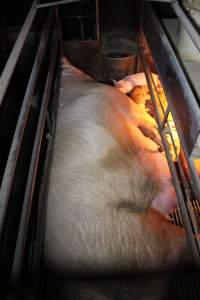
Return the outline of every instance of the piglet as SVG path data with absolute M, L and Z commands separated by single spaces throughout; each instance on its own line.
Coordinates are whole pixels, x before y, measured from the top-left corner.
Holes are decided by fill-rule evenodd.
M 132 91 L 135 87 L 140 86 L 147 86 L 147 83 L 145 73 L 141 72 L 142 73 L 138 73 L 126 76 L 126 77 L 118 81 L 114 81 L 114 85 L 123 93 L 126 94 Z M 152 73 L 153 80 L 156 87 L 160 88 L 161 84 L 159 78 L 160 77 L 156 74 Z

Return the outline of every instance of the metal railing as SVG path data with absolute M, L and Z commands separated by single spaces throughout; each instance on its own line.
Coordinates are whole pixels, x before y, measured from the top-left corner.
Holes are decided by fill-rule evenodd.
M 186 230 L 188 239 L 196 264 L 200 267 L 200 241 L 197 235 L 200 230 L 198 216 L 195 214 L 191 202 L 196 199 L 200 204 L 200 179 L 191 156 L 192 150 L 199 135 L 200 129 L 200 109 L 198 106 L 197 101 L 191 89 L 180 64 L 160 23 L 150 3 L 146 3 L 144 9 L 144 14 L 142 26 L 142 35 L 140 41 L 140 55 L 150 92 L 163 145 L 165 151 L 169 166 L 175 188 L 184 226 Z M 145 53 L 145 47 L 149 47 L 150 53 L 153 59 L 157 71 L 160 77 L 167 100 L 167 108 L 164 110 L 158 93 L 156 89 L 148 62 L 147 56 Z M 174 138 L 168 122 L 169 113 L 171 113 L 175 124 L 188 168 L 189 178 L 185 174 L 183 165 L 177 152 Z M 177 168 L 172 159 L 166 135 L 170 135 L 174 152 L 175 152 Z M 163 117 L 161 117 L 158 107 L 158 104 L 161 108 Z M 188 127 L 192 121 L 193 128 L 186 128 Z M 157 98 L 160 104 L 156 101 Z
M 2 242 L 1 247 L 6 241 L 4 235 L 7 213 L 10 203 L 10 198 L 13 188 L 17 166 L 19 163 L 20 154 L 25 137 L 26 127 L 32 122 L 30 115 L 31 104 L 33 100 L 34 93 L 38 93 L 37 87 L 39 86 L 41 101 L 37 109 L 38 118 L 36 127 L 34 128 L 35 132 L 35 136 L 33 136 L 33 146 L 30 163 L 27 167 L 29 171 L 26 179 L 26 186 L 23 198 L 16 206 L 21 205 L 21 209 L 19 219 L 17 226 L 17 234 L 14 238 L 16 241 L 13 251 L 13 257 L 9 258 L 11 262 L 9 277 L 4 281 L 10 281 L 8 293 L 8 299 L 18 299 L 19 296 L 27 244 L 28 231 L 30 226 L 30 221 L 34 205 L 34 190 L 38 175 L 39 161 L 41 154 L 41 145 L 47 131 L 46 126 L 51 137 L 51 121 L 48 114 L 48 108 L 54 84 L 54 79 L 60 41 L 60 27 L 58 21 L 58 16 L 56 8 L 47 9 L 48 12 L 45 23 L 39 35 L 39 40 L 37 50 L 26 88 L 20 112 L 16 121 L 16 125 L 14 134 L 3 175 L 0 190 L 0 239 Z M 0 107 L 3 102 L 9 86 L 12 77 L 24 48 L 38 11 L 36 5 L 38 1 L 33 1 L 23 26 L 20 31 L 0 78 Z M 45 71 L 47 77 L 40 83 L 39 81 Z M 3 253 L 0 261 L 3 263 L 5 253 Z M 1 268 L 1 275 L 3 278 L 3 268 Z M 51 145 L 49 138 L 49 145 Z

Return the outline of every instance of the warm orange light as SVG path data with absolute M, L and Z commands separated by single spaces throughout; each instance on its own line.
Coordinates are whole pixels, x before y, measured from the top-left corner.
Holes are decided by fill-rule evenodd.
M 198 174 L 200 177 L 200 159 L 194 159 L 194 164 Z
M 156 119 L 156 117 L 153 105 L 151 99 L 149 90 L 147 86 L 143 85 L 144 86 L 136 86 L 132 91 L 130 95 L 133 100 L 142 107 L 144 107 L 148 113 Z M 180 152 L 180 141 L 171 112 L 168 115 L 167 121 L 171 131 L 173 138 L 175 146 L 175 150 L 174 148 L 171 136 L 170 134 L 166 134 L 166 138 L 168 143 L 171 155 L 173 161 L 176 161 L 178 156 Z M 158 94 L 156 93 L 154 88 L 154 93 L 157 105 L 157 106 L 161 121 L 164 119 L 164 115 L 167 109 L 168 105 L 168 103 L 163 89 L 160 84 L 157 90 Z

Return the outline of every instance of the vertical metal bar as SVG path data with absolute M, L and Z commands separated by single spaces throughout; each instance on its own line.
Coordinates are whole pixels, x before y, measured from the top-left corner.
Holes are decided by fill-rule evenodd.
M 99 16 L 100 18 L 99 13 L 99 0 L 96 0 L 95 5 L 96 5 L 95 9 L 96 7 L 96 35 L 97 45 L 99 49 L 100 47 L 100 25 Z
M 18 60 L 20 54 L 23 48 L 25 41 L 30 29 L 36 13 L 37 9 L 35 8 L 37 0 L 34 0 L 27 16 L 19 35 L 16 41 L 8 59 L 1 76 L 0 79 L 0 107 L 1 105 L 4 97 L 11 78 Z
M 47 22 L 43 31 L 38 49 L 31 73 L 26 91 L 23 102 L 18 120 L 13 139 L 8 158 L 2 182 L 0 193 L 0 238 L 2 235 L 4 222 L 10 194 L 18 157 L 22 139 L 24 133 L 25 127 L 30 105 L 38 74 L 42 60 L 44 55 L 48 37 L 51 24 L 52 20 L 52 14 L 50 14 L 48 18 Z
M 85 37 L 84 22 L 82 16 L 78 16 L 79 21 L 80 25 L 81 39 L 84 39 Z
M 43 133 L 44 129 L 44 125 L 46 118 L 48 104 L 50 96 L 55 64 L 59 38 L 58 31 L 54 31 L 52 38 L 51 47 L 51 54 L 47 78 L 45 86 L 39 118 L 38 123 L 33 149 L 31 161 L 25 193 L 23 204 L 18 234 L 15 252 L 12 270 L 11 283 L 11 290 L 15 291 L 18 286 L 22 269 L 24 256 L 26 239 L 27 235 L 31 211 L 32 202 L 35 184 L 40 151 Z M 12 294 L 10 298 L 12 300 Z

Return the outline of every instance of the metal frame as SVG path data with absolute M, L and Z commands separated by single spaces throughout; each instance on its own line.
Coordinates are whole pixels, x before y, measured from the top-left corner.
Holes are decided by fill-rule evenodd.
M 180 3 L 176 0 L 147 0 L 150 2 L 154 2 L 169 3 L 174 11 L 178 18 L 181 22 L 190 36 L 192 40 L 196 46 L 199 51 L 200 51 L 200 36 L 199 34 L 192 24 L 192 23 L 183 10 L 179 4 Z
M 15 287 L 19 286 L 20 275 L 22 271 L 26 240 L 27 237 L 28 227 L 30 220 L 31 209 L 33 197 L 33 193 L 35 185 L 37 169 L 38 168 L 39 156 L 41 145 L 44 128 L 44 124 L 47 116 L 47 108 L 49 101 L 53 79 L 55 65 L 59 39 L 59 31 L 58 29 L 54 31 L 52 36 L 51 47 L 51 54 L 47 77 L 41 106 L 37 128 L 34 144 L 27 182 L 23 204 L 20 222 L 18 233 L 14 258 L 11 279 L 11 289 L 13 294 Z
M 169 113 L 169 109 L 167 109 L 164 118 L 162 122 L 160 116 L 158 109 L 154 92 L 156 88 L 155 84 L 152 84 L 153 80 L 151 73 L 144 55 L 143 49 L 140 49 L 140 54 L 142 62 L 144 67 L 144 71 L 146 76 L 152 101 L 155 109 L 157 122 L 163 145 L 169 166 L 176 192 L 179 206 L 180 206 L 183 223 L 186 230 L 189 243 L 192 249 L 193 254 L 196 264 L 200 267 L 200 240 L 196 239 L 193 233 L 198 234 L 198 230 L 196 220 L 190 210 L 188 216 L 188 208 L 185 202 L 185 198 L 182 191 L 175 167 L 174 163 L 172 160 L 170 152 L 168 143 L 165 135 L 170 133 L 171 138 L 173 142 L 174 150 L 176 153 L 175 143 L 173 139 L 173 135 L 171 134 L 169 125 L 167 123 L 167 118 Z M 178 161 L 179 167 L 181 171 L 180 161 Z M 185 180 L 183 177 L 183 182 Z M 188 191 L 185 189 L 186 193 Z M 183 176 L 183 171 L 182 174 Z
M 46 155 L 43 172 L 44 175 L 42 179 L 39 195 L 38 206 L 37 221 L 36 232 L 32 240 L 31 255 L 30 259 L 32 263 L 29 267 L 31 275 L 32 273 L 31 279 L 31 283 L 26 293 L 27 295 L 26 299 L 33 299 L 34 295 L 36 300 L 38 296 L 38 287 L 39 289 L 38 279 L 40 275 L 41 263 L 41 258 L 43 250 L 43 243 L 45 230 L 46 216 L 47 196 L 48 192 L 49 178 L 49 171 L 51 163 L 53 152 L 54 137 L 55 133 L 56 121 L 59 94 L 60 78 L 61 69 L 57 67 L 54 86 L 52 94 L 52 117 L 50 129 L 47 137 L 48 141 L 48 147 L 47 145 Z
M 200 202 L 200 180 L 190 156 L 192 149 L 189 149 L 190 143 L 194 146 L 200 130 L 200 111 L 195 98 L 179 63 L 163 29 L 150 4 L 146 3 L 144 9 L 144 15 L 142 27 L 144 35 L 150 48 L 155 64 L 163 85 L 168 102 L 168 106 L 164 114 L 163 121 L 161 119 L 156 101 L 156 97 L 160 101 L 147 60 L 144 51 L 143 47 L 145 44 L 141 37 L 140 46 L 140 55 L 144 68 L 152 100 L 155 110 L 158 125 L 167 159 L 177 195 L 178 201 L 180 208 L 185 229 L 186 228 L 188 240 L 192 250 L 193 256 L 197 265 L 200 266 L 200 241 L 197 237 L 199 230 L 198 225 L 199 225 L 190 203 L 191 198 L 190 189 L 191 188 L 197 200 Z M 176 152 L 175 143 L 167 120 L 169 112 L 171 112 L 178 132 L 189 169 L 192 180 L 188 183 L 183 171 L 181 163 Z M 184 132 L 181 122 L 183 115 L 186 119 L 189 114 L 192 118 L 192 120 L 197 131 L 194 137 L 194 131 Z M 178 170 L 181 178 L 179 178 L 170 154 L 169 147 L 166 138 L 166 134 L 170 134 L 174 150 L 176 154 Z M 174 87 L 178 88 L 179 96 L 182 101 L 181 103 L 186 113 L 182 115 L 177 111 L 176 100 L 177 93 L 174 92 Z M 186 121 L 189 122 L 190 118 Z
M 45 28 L 43 30 L 40 42 L 32 70 L 27 87 L 23 102 L 18 120 L 13 139 L 5 169 L 0 191 L 0 238 L 2 235 L 3 229 L 7 207 L 8 207 L 8 203 L 14 177 L 14 175 L 18 159 L 21 144 L 26 124 L 28 114 L 33 93 L 36 83 L 37 78 L 40 68 L 45 52 L 45 50 L 52 21 L 52 14 L 50 14 L 47 21 Z M 12 55 L 11 58 L 12 61 Z
M 191 158 L 191 154 L 198 138 L 200 134 L 200 110 L 195 97 L 190 87 L 185 75 L 169 41 L 163 29 L 161 24 L 155 14 L 152 7 L 148 2 L 145 5 L 143 23 L 143 31 L 151 51 L 167 97 L 169 103 L 169 107 L 176 125 L 183 149 L 191 174 L 196 198 L 200 201 L 200 181 Z
M 47 79 L 41 106 L 30 166 L 26 186 L 21 213 L 20 221 L 17 235 L 17 239 L 14 251 L 14 257 L 11 258 L 12 268 L 10 278 L 10 287 L 8 297 L 10 299 L 18 299 L 21 287 L 21 281 L 23 274 L 24 260 L 26 249 L 28 230 L 30 223 L 31 213 L 33 202 L 33 196 L 39 159 L 41 145 L 45 122 L 49 127 L 49 131 L 53 130 L 51 120 L 47 112 L 47 108 L 51 90 L 59 42 L 62 38 L 57 8 L 52 9 L 47 7 L 73 2 L 76 2 L 80 0 L 50 2 L 51 5 L 46 5 L 37 6 L 36 0 L 34 0 L 28 13 L 6 65 L 0 78 L 0 104 L 2 103 L 12 76 L 32 25 L 39 8 L 46 7 L 49 11 L 47 19 L 41 34 L 39 44 L 26 90 L 17 122 L 4 173 L 0 190 L 0 240 L 3 236 L 5 221 L 14 179 L 16 169 L 24 135 L 25 129 L 28 123 L 28 116 L 32 99 L 39 73 L 45 57 L 45 51 L 47 51 L 47 46 L 51 35 L 51 55 Z M 28 266 L 32 274 L 38 271 L 38 263 L 42 252 L 33 253 L 31 260 L 34 264 Z M 42 230 L 37 228 L 37 235 L 33 242 L 41 247 L 41 243 L 43 236 Z M 47 160 L 50 155 L 52 144 L 50 137 L 46 154 Z M 97 22 L 96 33 L 99 40 L 99 26 Z M 42 186 L 39 201 L 44 200 L 40 198 L 44 193 Z M 37 250 L 34 245 L 30 245 L 32 251 Z M 38 212 L 38 219 L 45 212 Z M 96 18 L 98 18 L 98 8 L 96 8 Z M 43 221 L 39 220 L 39 224 L 44 225 Z M 47 162 L 43 168 L 47 169 Z M 54 27 L 53 37 L 51 34 Z M 42 207 L 46 207 L 43 202 Z M 99 0 L 96 0 L 97 5 Z

